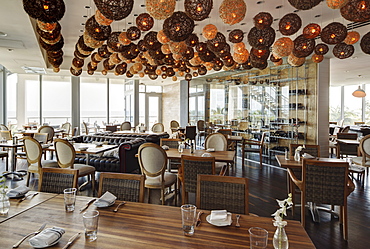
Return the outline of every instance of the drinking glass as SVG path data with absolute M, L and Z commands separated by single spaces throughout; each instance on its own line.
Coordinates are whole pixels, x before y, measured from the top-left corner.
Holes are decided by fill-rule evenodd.
M 83 221 L 85 229 L 85 237 L 86 241 L 91 242 L 96 240 L 97 238 L 98 220 L 99 216 L 99 212 L 95 210 L 93 211 L 88 211 L 83 214 Z
M 75 204 L 76 196 L 77 189 L 75 188 L 66 188 L 68 189 L 64 189 L 64 200 L 66 212 L 73 212 L 75 208 Z
M 250 248 L 255 249 L 262 249 L 267 247 L 268 235 L 268 231 L 262 228 L 256 227 L 252 227 L 249 229 L 250 239 Z
M 184 235 L 188 236 L 192 236 L 194 233 L 194 227 L 196 219 L 196 206 L 191 204 L 186 204 L 181 206 L 182 222 L 182 226 L 184 233 Z

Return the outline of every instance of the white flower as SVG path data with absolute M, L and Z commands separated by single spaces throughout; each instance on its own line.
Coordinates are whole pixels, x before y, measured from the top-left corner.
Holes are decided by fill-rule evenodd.
M 282 225 L 286 225 L 286 221 L 283 221 L 283 217 L 286 216 L 287 216 L 286 210 L 292 206 L 293 205 L 292 200 L 292 195 L 290 192 L 288 195 L 288 198 L 284 200 L 276 200 L 280 208 L 274 213 L 271 215 L 274 216 L 274 226 Z

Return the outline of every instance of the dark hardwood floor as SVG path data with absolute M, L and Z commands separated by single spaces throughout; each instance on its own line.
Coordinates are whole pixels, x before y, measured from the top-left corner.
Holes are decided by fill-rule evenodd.
M 342 238 L 342 232 L 340 228 L 339 220 L 331 217 L 330 213 L 320 212 L 320 223 L 314 223 L 308 211 L 306 213 L 306 230 L 316 247 L 322 249 L 334 248 L 337 249 L 361 249 L 369 248 L 370 234 L 370 203 L 369 178 L 367 177 L 363 187 L 359 181 L 355 181 L 356 189 L 348 198 L 349 241 L 345 242 Z M 284 199 L 287 197 L 286 174 L 285 170 L 273 165 L 264 164 L 261 171 L 258 164 L 251 161 L 246 161 L 244 169 L 241 168 L 241 159 L 238 157 L 236 169 L 231 170 L 230 175 L 240 177 L 246 177 L 249 179 L 250 203 L 250 212 L 260 216 L 269 217 L 278 207 L 275 199 Z M 159 204 L 159 191 L 151 191 L 151 203 Z M 300 210 L 297 206 L 294 218 L 289 210 L 287 219 L 300 220 Z M 13 188 L 21 184 L 25 184 L 25 180 L 21 181 L 13 181 L 7 180 L 9 187 Z M 89 184 L 86 189 L 78 194 L 91 196 L 92 192 Z M 32 178 L 30 186 L 37 191 L 37 176 Z M 26 165 L 25 160 L 18 160 L 18 169 L 25 169 Z M 5 160 L 0 160 L 0 172 L 4 171 L 5 167 Z M 169 205 L 174 205 L 174 200 L 171 199 L 166 202 Z M 194 195 L 190 195 L 190 202 L 195 203 Z M 271 164 L 275 162 L 267 162 Z M 180 200 L 177 205 L 180 205 Z

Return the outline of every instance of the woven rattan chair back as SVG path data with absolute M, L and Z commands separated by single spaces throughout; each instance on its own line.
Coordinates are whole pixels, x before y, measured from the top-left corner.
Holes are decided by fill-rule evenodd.
M 42 192 L 56 193 L 59 194 L 63 193 L 63 190 L 67 188 L 75 188 L 77 187 L 78 175 L 79 171 L 74 169 L 47 168 L 42 168 L 41 170 L 39 184 L 39 191 Z
M 58 165 L 62 168 L 73 168 L 74 163 L 76 154 L 75 150 L 72 144 L 70 144 L 67 140 L 61 139 L 55 139 L 55 143 L 54 143 L 57 159 Z
M 123 131 L 131 130 L 131 123 L 128 121 L 126 121 L 122 123 L 120 128 L 122 132 Z
M 108 191 L 117 197 L 118 200 L 134 202 L 144 202 L 144 189 L 145 179 L 144 175 L 133 174 L 115 173 L 101 173 L 100 175 L 98 196 L 100 196 L 107 191 Z
M 172 133 L 177 132 L 177 130 L 179 127 L 180 126 L 178 121 L 174 120 L 170 121 L 170 128 Z
M 197 185 L 197 174 L 214 175 L 215 173 L 215 157 L 202 157 L 188 156 L 182 155 L 181 160 L 181 171 L 182 176 L 181 178 L 183 186 L 182 186 L 185 192 L 196 193 Z
M 197 182 L 197 199 L 196 206 L 201 209 L 212 210 L 227 210 L 228 212 L 242 214 L 249 214 L 248 189 L 248 179 L 244 178 L 224 176 L 210 175 L 198 175 Z
M 44 125 L 46 126 L 42 126 L 38 129 L 38 133 L 46 133 L 48 134 L 48 138 L 47 140 L 48 142 L 52 142 L 53 141 L 54 133 L 54 128 L 50 126 L 48 126 Z
M 301 155 L 303 155 L 305 153 L 309 154 L 315 157 L 320 157 L 320 146 L 318 145 L 304 145 L 305 149 L 304 147 L 301 151 Z M 289 147 L 289 152 L 290 156 L 294 156 L 295 152 L 295 151 L 299 146 L 303 146 L 303 144 L 290 144 Z
M 304 197 L 306 202 L 312 202 L 317 204 L 321 204 L 338 205 L 343 206 L 347 196 L 347 192 L 348 168 L 348 162 L 323 162 L 315 160 L 304 160 L 303 163 L 302 173 Z
M 61 129 L 65 130 L 62 132 L 62 134 L 67 135 L 69 135 L 71 131 L 71 123 L 67 122 L 61 125 Z
M 203 120 L 198 120 L 197 122 L 197 126 L 198 132 L 206 131 L 205 130 L 205 121 Z
M 206 138 L 204 145 L 205 145 L 205 149 L 214 148 L 216 152 L 217 151 L 226 151 L 228 143 L 226 138 L 223 134 L 219 133 L 213 133 L 209 135 Z
M 166 145 L 170 148 L 178 148 L 180 140 L 181 141 L 183 140 L 179 139 L 175 139 L 165 138 L 161 138 L 160 141 L 160 146 Z

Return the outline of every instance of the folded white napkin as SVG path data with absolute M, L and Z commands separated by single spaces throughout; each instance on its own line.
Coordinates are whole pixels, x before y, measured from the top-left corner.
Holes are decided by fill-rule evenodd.
M 311 159 L 315 158 L 315 157 L 307 153 L 304 153 L 303 156 L 303 158 Z
M 21 197 L 25 195 L 29 190 L 30 192 L 30 188 L 24 185 L 22 185 L 10 190 L 7 194 L 8 197 L 13 198 Z
M 113 194 L 108 191 L 107 191 L 98 199 L 94 202 L 94 205 L 98 207 L 105 207 L 109 206 L 113 203 L 114 203 L 117 197 L 113 195 Z
M 54 244 L 60 239 L 65 232 L 64 228 L 54 227 L 52 228 L 48 228 L 42 231 L 42 232 L 35 236 L 30 239 L 29 240 L 29 244 L 34 247 L 37 248 L 41 248 L 50 246 Z
M 226 221 L 227 219 L 227 210 L 212 210 L 211 213 L 210 220 L 213 221 Z

